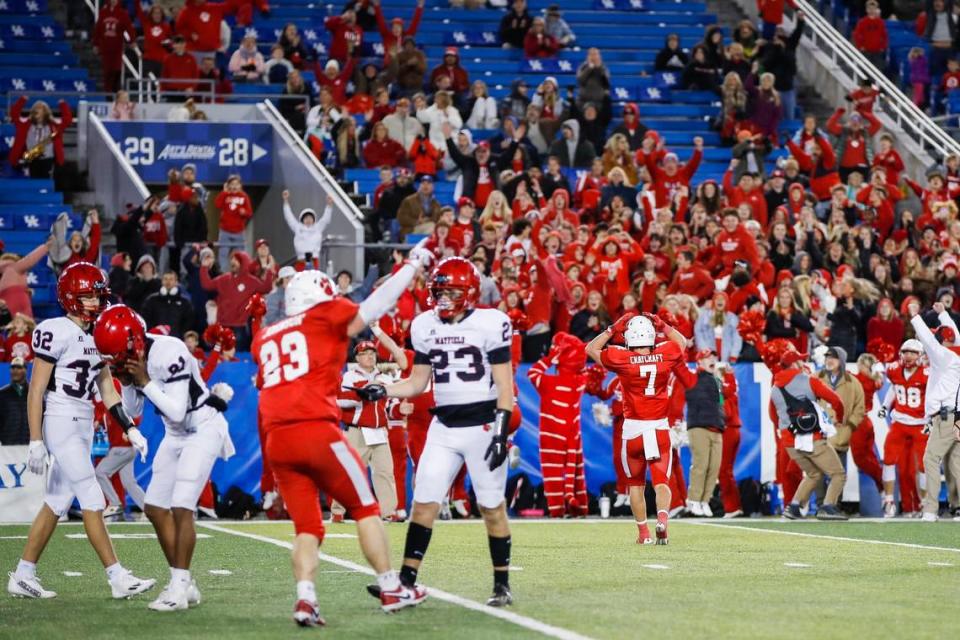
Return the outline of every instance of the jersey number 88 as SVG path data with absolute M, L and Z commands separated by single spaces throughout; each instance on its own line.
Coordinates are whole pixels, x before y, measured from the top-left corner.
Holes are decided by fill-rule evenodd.
M 309 370 L 309 361 L 306 338 L 302 333 L 297 331 L 284 334 L 279 341 L 279 346 L 276 340 L 265 341 L 260 348 L 259 358 L 262 369 L 263 388 L 268 388 L 274 386 L 282 381 L 290 382 L 306 374 Z M 286 357 L 287 363 L 281 363 L 282 357 Z

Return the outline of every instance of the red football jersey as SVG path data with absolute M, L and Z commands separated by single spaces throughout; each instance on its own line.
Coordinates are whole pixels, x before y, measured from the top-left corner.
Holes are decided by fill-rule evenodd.
M 358 312 L 358 305 L 346 298 L 339 297 L 315 306 L 303 313 L 286 319 L 262 329 L 252 342 L 251 353 L 258 366 L 257 384 L 260 389 L 260 406 L 265 432 L 277 427 L 298 423 L 324 423 L 337 427 L 341 412 L 336 401 L 340 388 L 341 372 L 346 362 L 349 343 L 348 326 Z
M 891 417 L 893 421 L 905 424 L 921 425 L 925 423 L 925 392 L 928 380 L 929 368 L 922 366 L 917 367 L 909 376 L 905 375 L 905 370 L 901 363 L 895 362 L 888 365 L 887 374 L 891 387 L 890 393 L 893 397 L 891 408 Z
M 696 378 L 687 368 L 682 348 L 671 340 L 657 345 L 650 354 L 640 354 L 625 348 L 614 346 L 608 347 L 602 352 L 601 361 L 604 367 L 618 375 L 623 393 L 623 407 L 625 419 L 646 420 L 664 420 L 668 417 L 670 397 L 669 384 L 672 372 L 687 389 L 695 384 Z

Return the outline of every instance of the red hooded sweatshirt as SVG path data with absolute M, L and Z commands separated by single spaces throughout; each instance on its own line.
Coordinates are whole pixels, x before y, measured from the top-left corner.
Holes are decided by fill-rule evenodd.
M 240 269 L 237 274 L 226 273 L 211 279 L 207 268 L 200 267 L 200 284 L 205 290 L 216 293 L 217 310 L 217 319 L 221 325 L 231 327 L 245 326 L 249 317 L 246 306 L 251 296 L 256 293 L 267 294 L 271 291 L 275 275 L 272 270 L 268 270 L 264 279 L 258 278 L 250 273 L 250 265 L 251 259 L 246 252 L 236 251 L 233 255 L 237 257 L 240 263 Z
M 175 23 L 176 33 L 185 37 L 188 50 L 192 51 L 213 52 L 221 47 L 220 26 L 223 19 L 226 7 L 223 3 L 209 3 L 204 0 L 193 0 L 185 5 L 178 15 Z
M 244 191 L 234 192 L 221 191 L 215 201 L 215 205 L 220 211 L 220 229 L 232 233 L 243 233 L 247 222 L 253 217 L 252 203 L 249 196 Z

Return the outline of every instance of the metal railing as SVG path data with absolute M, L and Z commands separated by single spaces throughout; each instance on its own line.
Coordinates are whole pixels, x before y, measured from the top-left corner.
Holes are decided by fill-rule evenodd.
M 906 96 L 902 92 L 899 86 L 882 73 L 836 30 L 834 26 L 817 11 L 816 7 L 805 0 L 795 0 L 797 8 L 805 13 L 806 36 L 812 43 L 814 48 L 825 55 L 851 79 L 849 89 L 853 89 L 857 79 L 864 77 L 869 78 L 879 90 L 885 94 L 884 112 L 904 134 L 910 136 L 922 147 L 936 157 L 943 157 L 951 153 L 960 153 L 960 144 Z

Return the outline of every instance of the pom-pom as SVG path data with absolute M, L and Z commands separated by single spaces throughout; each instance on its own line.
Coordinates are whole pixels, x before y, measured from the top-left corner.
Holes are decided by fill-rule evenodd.
M 261 318 L 267 313 L 267 306 L 264 298 L 260 293 L 256 293 L 251 296 L 247 303 L 245 308 L 248 313 L 255 318 Z
M 738 332 L 744 341 L 750 343 L 757 345 L 761 342 L 763 333 L 765 329 L 766 319 L 765 315 L 761 312 L 757 311 L 746 311 L 741 314 L 738 326 Z
M 602 397 L 603 393 L 603 384 L 606 374 L 605 370 L 601 367 L 597 366 L 589 366 L 584 372 L 586 379 L 585 392 L 594 396 Z
M 894 347 L 880 338 L 874 338 L 867 342 L 866 350 L 877 358 L 879 362 L 886 363 L 893 362 L 896 358 L 896 351 Z
M 826 354 L 829 349 L 826 345 L 820 345 L 814 349 L 811 356 L 812 361 L 819 367 L 824 367 Z
M 224 382 L 218 382 L 210 389 L 211 393 L 224 401 L 224 402 L 229 403 L 234 396 L 234 390 L 230 385 Z
M 759 346 L 760 353 L 764 363 L 774 373 L 781 371 L 780 362 L 783 353 L 787 350 L 793 348 L 793 344 L 787 340 L 782 338 L 778 338 L 769 341 Z
M 594 403 L 591 408 L 594 420 L 600 426 L 608 427 L 612 425 L 612 415 L 609 406 L 604 402 L 599 401 Z

